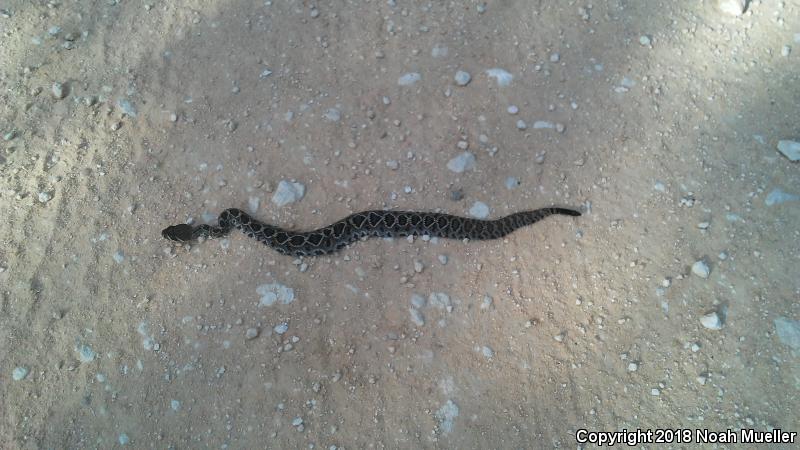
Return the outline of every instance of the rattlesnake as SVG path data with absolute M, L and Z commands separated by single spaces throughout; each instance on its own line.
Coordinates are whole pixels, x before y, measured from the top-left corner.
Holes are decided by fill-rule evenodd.
M 162 231 L 162 237 L 174 241 L 185 242 L 203 238 L 217 238 L 226 236 L 234 227 L 284 255 L 303 256 L 316 256 L 335 252 L 366 236 L 389 237 L 401 237 L 411 235 L 422 235 L 454 239 L 488 240 L 503 237 L 517 229 L 534 223 L 553 214 L 580 216 L 581 212 L 570 209 L 552 207 L 514 213 L 496 220 L 486 220 L 467 218 L 440 213 L 405 211 L 365 211 L 353 214 L 328 226 L 308 232 L 293 232 L 260 222 L 241 210 L 233 208 L 223 211 L 218 218 L 218 226 L 200 225 L 196 227 L 186 224 L 171 225 Z

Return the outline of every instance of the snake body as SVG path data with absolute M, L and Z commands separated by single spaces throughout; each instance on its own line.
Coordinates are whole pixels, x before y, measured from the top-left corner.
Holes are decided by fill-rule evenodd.
M 180 224 L 168 227 L 162 231 L 162 236 L 167 239 L 180 242 L 194 241 L 200 238 L 221 238 L 235 228 L 284 255 L 301 256 L 317 256 L 335 252 L 364 237 L 402 237 L 412 235 L 423 235 L 454 239 L 488 240 L 504 237 L 519 228 L 530 225 L 552 215 L 581 216 L 579 211 L 563 208 L 552 207 L 514 213 L 494 220 L 484 220 L 439 213 L 404 211 L 385 211 L 375 210 L 356 213 L 325 227 L 307 232 L 293 232 L 258 221 L 239 209 L 227 209 L 219 215 L 217 226 Z

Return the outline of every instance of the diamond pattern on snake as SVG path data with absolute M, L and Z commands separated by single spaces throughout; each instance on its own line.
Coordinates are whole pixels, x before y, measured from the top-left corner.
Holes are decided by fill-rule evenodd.
M 563 208 L 551 207 L 528 211 L 518 212 L 493 220 L 474 219 L 440 213 L 408 211 L 389 211 L 375 210 L 359 212 L 319 229 L 303 232 L 286 230 L 260 221 L 238 209 L 226 209 L 218 216 L 218 226 L 180 224 L 167 227 L 161 232 L 164 238 L 179 242 L 188 242 L 200 239 L 225 237 L 232 229 L 239 229 L 247 235 L 285 255 L 300 256 L 318 256 L 336 252 L 364 237 L 399 237 L 424 235 L 452 239 L 488 240 L 501 238 L 520 228 L 533 224 L 551 215 L 581 216 L 579 211 Z

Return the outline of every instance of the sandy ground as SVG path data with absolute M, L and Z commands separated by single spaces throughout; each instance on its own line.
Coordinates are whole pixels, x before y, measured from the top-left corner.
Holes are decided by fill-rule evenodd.
M 800 2 L 755 1 L 743 17 L 727 16 L 705 1 L 355 1 L 9 1 L 2 5 L 0 56 L 0 173 L 0 291 L 0 448 L 9 448 L 576 448 L 576 430 L 669 429 L 797 430 L 800 372 L 799 200 L 766 201 L 774 190 L 800 196 L 800 167 L 775 150 L 779 139 L 800 140 Z M 491 217 L 555 204 L 585 209 L 583 218 L 554 217 L 498 241 L 476 242 L 372 239 L 330 256 L 294 261 L 236 232 L 226 239 L 179 247 L 160 238 L 162 227 L 190 220 L 212 223 L 225 207 L 253 208 L 263 221 L 295 229 L 317 228 L 358 210 L 388 208 L 468 213 L 476 201 L 488 205 Z M 280 180 L 294 180 L 307 188 L 302 200 L 279 208 L 270 201 Z M 464 147 L 476 157 L 475 168 L 456 174 L 446 166 Z M 506 87 L 485 72 L 495 67 L 514 75 Z M 294 292 L 271 306 L 270 285 Z M 722 329 L 707 329 L 700 319 L 713 312 Z M 709 267 L 707 279 L 691 272 L 697 260 Z M 472 75 L 466 87 L 453 81 L 459 69 Z M 405 87 L 397 82 L 410 72 L 421 79 Z M 534 127 L 541 120 L 559 129 Z

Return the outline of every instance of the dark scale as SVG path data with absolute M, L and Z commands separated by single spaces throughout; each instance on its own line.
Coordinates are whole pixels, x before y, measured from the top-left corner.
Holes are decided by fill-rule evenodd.
M 482 240 L 498 239 L 507 235 L 519 228 L 530 225 L 552 215 L 581 216 L 579 211 L 563 208 L 547 208 L 516 213 L 493 220 L 483 220 L 436 213 L 405 211 L 366 211 L 354 214 L 323 228 L 307 232 L 297 232 L 286 230 L 258 221 L 239 209 L 231 208 L 220 213 L 217 226 L 201 225 L 196 227 L 186 224 L 171 225 L 162 231 L 162 237 L 179 242 L 193 241 L 199 238 L 219 238 L 225 236 L 233 229 L 238 229 L 255 239 L 283 254 L 295 256 L 319 256 L 337 251 L 365 236 L 400 237 L 411 235 L 425 235 L 444 238 Z

